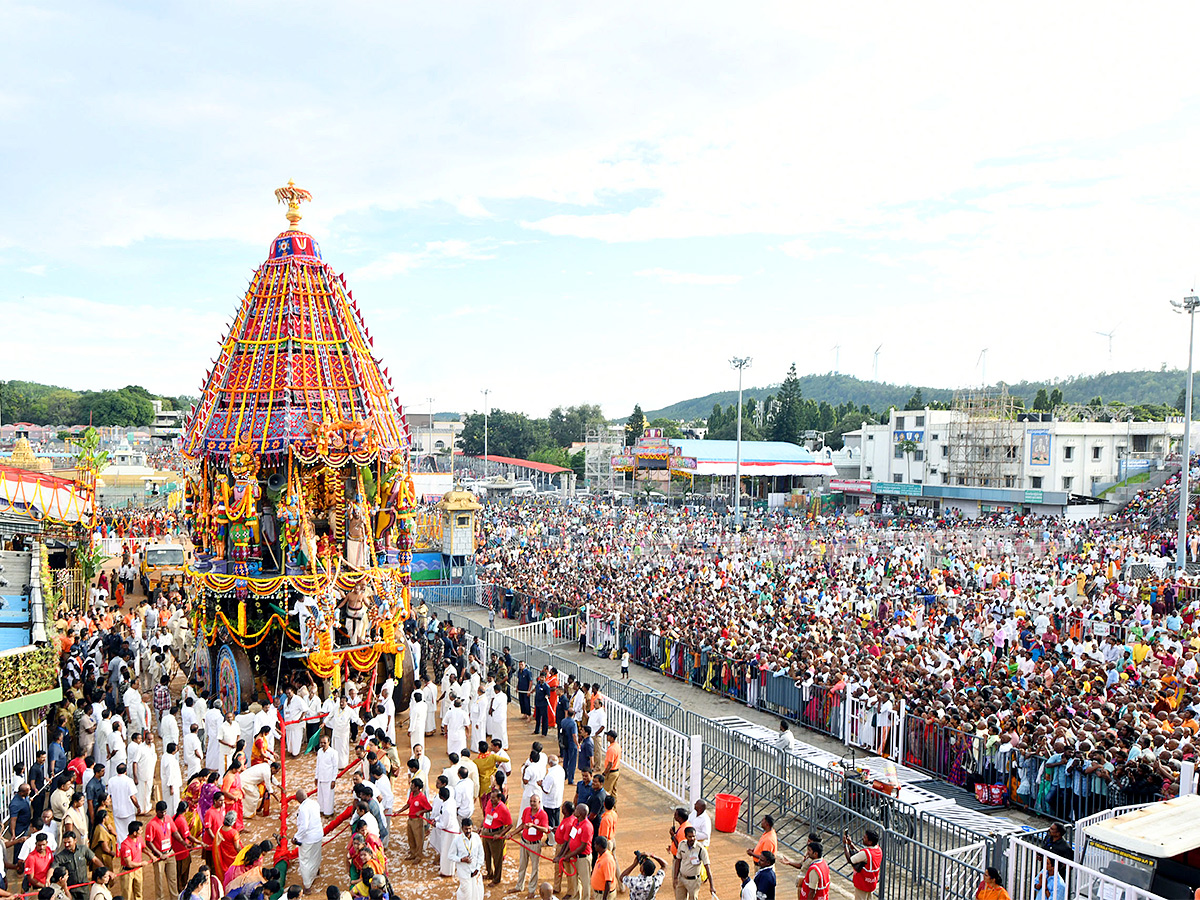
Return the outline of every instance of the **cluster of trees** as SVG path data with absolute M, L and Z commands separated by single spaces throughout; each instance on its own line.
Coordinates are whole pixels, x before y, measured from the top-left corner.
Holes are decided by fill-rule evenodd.
M 0 383 L 0 423 L 25 422 L 42 425 L 148 426 L 153 420 L 153 400 L 162 399 L 164 408 L 188 410 L 194 399 L 185 396 L 175 397 L 154 395 L 141 386 L 131 385 L 118 390 L 78 391 L 31 382 L 13 380 Z
M 802 443 L 811 432 L 824 435 L 826 445 L 838 448 L 842 445 L 842 434 L 878 417 L 869 407 L 848 401 L 835 405 L 805 397 L 794 363 L 776 393 L 767 395 L 760 403 L 755 397 L 743 398 L 742 440 L 766 440 Z M 707 421 L 709 439 L 734 440 L 737 433 L 737 406 L 736 401 L 723 408 L 715 403 Z M 915 396 L 921 396 L 919 388 Z
M 572 455 L 566 451 L 572 443 L 582 440 L 589 425 L 603 427 L 606 422 L 599 406 L 594 404 L 582 404 L 565 408 L 555 407 L 547 418 L 532 418 L 522 413 L 495 409 L 489 411 L 486 424 L 487 452 L 492 455 L 526 459 L 571 468 L 581 475 L 584 470 L 584 455 L 582 451 Z M 465 416 L 461 442 L 462 450 L 469 455 L 483 455 L 485 448 L 485 415 L 480 412 Z

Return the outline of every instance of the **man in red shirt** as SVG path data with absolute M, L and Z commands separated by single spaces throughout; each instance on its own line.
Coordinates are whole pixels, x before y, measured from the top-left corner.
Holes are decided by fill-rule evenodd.
M 528 896 L 532 898 L 537 891 L 539 883 L 539 867 L 546 834 L 553 830 L 549 827 L 547 813 L 542 809 L 541 796 L 534 793 L 530 798 L 529 804 L 521 814 L 521 825 L 519 831 L 519 860 L 516 887 L 507 892 L 520 894 L 524 889 L 526 868 L 530 868 Z
M 553 833 L 553 839 L 556 849 L 554 858 L 555 868 L 555 875 L 553 885 L 553 896 L 563 898 L 562 885 L 564 874 L 566 874 L 567 890 L 567 895 L 574 894 L 575 869 L 573 864 L 568 866 L 563 864 L 562 858 L 566 851 L 570 831 L 574 823 L 574 803 L 569 800 L 564 800 L 561 809 L 562 820 Z
M 174 826 L 171 837 L 176 871 L 177 884 L 186 885 L 190 875 L 190 856 L 192 848 L 201 845 L 192 837 L 190 824 L 185 815 L 187 809 L 186 803 L 180 802 L 178 811 L 173 820 Z
M 84 757 L 76 757 L 68 763 L 67 768 L 68 772 L 72 773 L 73 780 L 76 785 L 82 785 L 84 773 L 86 768 Z
M 432 806 L 424 790 L 424 784 L 421 778 L 413 778 L 411 782 L 409 799 L 401 810 L 408 813 L 407 831 L 410 850 L 408 860 L 422 861 L 424 857 L 424 846 L 426 826 L 426 819 L 432 810 Z
M 143 874 L 145 837 L 141 834 L 142 824 L 135 819 L 129 826 L 127 838 L 121 842 L 118 855 L 118 864 L 121 870 L 131 870 L 120 877 L 121 887 L 118 893 L 124 896 L 125 900 L 143 900 Z
M 172 858 L 175 827 L 174 819 L 167 815 L 167 804 L 164 800 L 156 803 L 155 815 L 146 825 L 145 843 L 150 852 L 153 863 L 154 897 L 178 897 L 179 893 L 176 867 Z
M 570 826 L 567 833 L 567 848 L 562 857 L 563 864 L 569 868 L 572 864 L 576 867 L 575 888 L 574 894 L 581 900 L 588 900 L 588 893 L 591 888 L 592 867 L 591 863 L 592 843 L 594 832 L 592 824 L 588 819 L 589 806 L 581 802 L 575 808 L 573 817 L 569 820 Z
M 48 886 L 49 874 L 53 865 L 54 855 L 49 848 L 45 832 L 37 832 L 34 849 L 29 852 L 26 857 L 24 871 L 29 880 L 29 885 L 32 889 Z
M 480 801 L 483 814 L 480 835 L 483 844 L 485 863 L 485 881 L 490 880 L 492 885 L 499 885 L 501 881 L 505 842 L 505 837 L 513 823 L 511 814 L 501 796 L 500 788 L 498 787 Z

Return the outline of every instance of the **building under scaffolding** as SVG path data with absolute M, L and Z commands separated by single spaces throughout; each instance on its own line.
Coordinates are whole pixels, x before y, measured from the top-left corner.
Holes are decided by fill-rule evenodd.
M 952 407 L 958 414 L 948 426 L 949 460 L 949 483 L 958 486 L 997 488 L 1021 488 L 1025 427 L 1017 418 L 1018 408 L 1004 385 L 997 389 L 969 389 L 956 392 Z

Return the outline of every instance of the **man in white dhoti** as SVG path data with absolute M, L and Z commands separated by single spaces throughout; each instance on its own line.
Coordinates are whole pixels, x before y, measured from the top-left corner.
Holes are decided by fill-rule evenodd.
M 183 743 L 183 758 L 186 777 L 188 780 L 203 768 L 203 756 L 199 734 L 199 727 L 196 723 L 192 723 L 190 732 L 185 735 Z
M 241 736 L 240 731 L 235 722 L 235 717 L 232 709 L 225 712 L 224 719 L 218 729 L 218 738 L 220 746 L 221 766 L 219 770 L 223 775 L 228 769 L 232 762 L 236 749 L 237 743 Z
M 455 865 L 455 873 L 458 885 L 456 900 L 483 900 L 484 894 L 483 871 L 484 854 L 481 839 L 473 831 L 472 821 L 468 818 L 461 820 L 461 834 L 455 835 L 451 844 L 450 853 Z
M 154 808 L 153 795 L 155 787 L 155 773 L 158 766 L 158 755 L 151 735 L 144 733 L 142 739 L 130 745 L 131 764 L 136 756 L 138 795 L 138 802 L 141 810 L 148 811 Z
M 502 692 L 497 692 L 492 697 L 489 710 L 488 725 L 489 734 L 493 737 L 498 738 L 501 742 L 503 749 L 508 750 L 508 697 Z
M 220 707 L 220 701 L 215 699 L 205 714 L 205 729 L 206 745 L 205 764 L 208 769 L 215 771 L 224 771 L 221 767 L 221 747 L 219 737 L 220 728 L 223 718 Z
M 321 864 L 322 839 L 324 835 L 319 804 L 315 799 L 309 798 L 303 790 L 298 790 L 294 798 L 298 806 L 295 834 L 291 840 L 299 847 L 298 858 L 301 880 L 305 893 L 310 893 Z
M 362 724 L 357 710 L 349 706 L 346 697 L 343 693 L 338 699 L 336 708 L 326 721 L 331 730 L 332 746 L 337 753 L 338 765 L 339 770 L 349 764 L 350 756 L 350 736 L 352 723 Z
M 289 685 L 286 690 L 286 696 L 283 713 L 285 721 L 291 724 L 285 725 L 285 738 L 287 752 L 293 756 L 299 756 L 303 749 L 303 741 L 305 730 L 305 723 L 298 721 L 304 718 L 307 710 L 307 703 L 295 693 L 294 689 Z
M 467 737 L 467 716 L 462 706 L 462 701 L 456 698 L 444 718 L 444 722 L 446 730 L 446 744 L 448 752 L 460 753 L 463 749 L 468 748 Z
M 106 786 L 110 783 L 118 766 L 127 764 L 127 755 L 125 739 L 125 732 L 123 721 L 118 717 L 113 717 L 112 731 L 108 739 L 108 761 L 104 777 Z
M 127 773 L 127 767 L 124 762 L 116 766 L 117 772 L 111 778 L 108 785 L 108 792 L 111 799 L 113 815 L 116 827 L 116 839 L 122 842 L 128 835 L 129 825 L 141 811 L 137 802 L 137 786 Z
M 168 743 L 179 744 L 181 735 L 179 723 L 175 713 L 177 707 L 173 706 L 169 710 L 163 713 L 160 717 L 158 732 L 163 742 L 164 746 Z
M 278 786 L 274 776 L 282 769 L 280 762 L 264 762 L 248 767 L 243 771 L 241 779 L 244 796 L 244 819 L 258 814 L 269 815 L 270 809 L 270 796 Z
M 414 748 L 418 745 L 423 743 L 424 737 L 424 726 L 426 718 L 427 705 L 422 691 L 415 691 L 412 696 L 409 709 L 409 730 L 410 748 Z
M 334 784 L 338 773 L 337 754 L 335 750 L 331 749 L 328 737 L 323 735 L 319 738 L 319 746 L 316 757 L 315 778 L 318 802 L 322 816 L 330 816 L 334 815 Z
M 422 694 L 426 702 L 425 735 L 430 736 L 436 732 L 436 717 L 439 693 L 437 687 L 430 679 L 426 678 L 425 682 L 422 687 Z
M 183 780 L 179 762 L 176 755 L 177 743 L 171 742 L 165 745 L 160 761 L 160 779 L 163 798 L 168 804 L 167 811 L 173 817 L 181 798 Z
M 487 738 L 485 725 L 488 709 L 488 704 L 484 695 L 484 689 L 481 684 L 476 690 L 470 704 L 471 746 L 475 747 Z

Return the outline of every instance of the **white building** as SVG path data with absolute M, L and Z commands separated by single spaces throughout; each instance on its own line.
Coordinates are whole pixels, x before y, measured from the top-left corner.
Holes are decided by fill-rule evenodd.
M 1016 420 L 972 420 L 959 410 L 893 410 L 887 424 L 864 424 L 861 430 L 845 437 L 861 447 L 858 493 L 868 503 L 879 493 L 924 498 L 924 505 L 957 506 L 969 514 L 1022 507 L 1038 512 L 1051 511 L 1037 507 L 1064 507 L 1085 497 L 1098 497 L 1104 490 L 1132 475 L 1162 469 L 1168 456 L 1177 451 L 1184 422 L 1096 422 L 1055 420 L 1047 413 L 1020 414 Z
M 462 421 L 442 421 L 435 418 L 431 426 L 429 413 L 415 413 L 406 409 L 405 416 L 411 432 L 413 441 L 413 452 L 418 455 L 426 455 L 430 453 L 441 454 L 447 452 L 456 442 L 464 427 Z
M 154 411 L 154 417 L 150 432 L 154 438 L 169 440 L 181 437 L 184 417 L 184 412 L 180 410 L 165 410 L 161 400 L 152 400 Z

